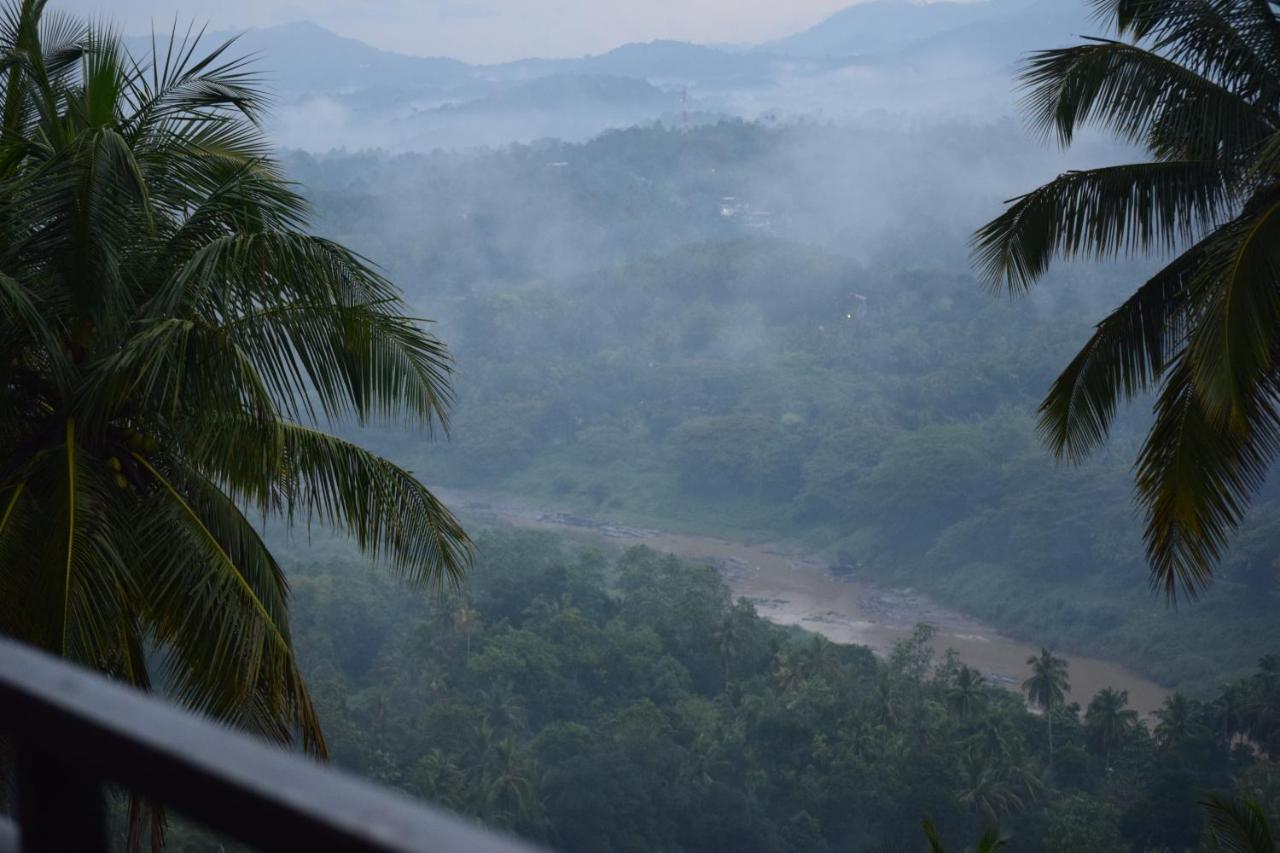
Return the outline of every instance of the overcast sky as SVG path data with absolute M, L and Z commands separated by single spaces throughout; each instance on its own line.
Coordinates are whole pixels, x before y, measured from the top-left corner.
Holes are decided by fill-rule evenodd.
M 177 16 L 210 22 L 215 29 L 267 25 L 305 19 L 385 48 L 422 55 L 447 55 L 474 61 L 495 61 L 532 56 L 572 56 L 603 52 L 626 42 L 670 38 L 703 42 L 756 42 L 797 31 L 858 0 L 51 0 L 51 6 L 95 15 L 110 14 L 131 34 L 149 32 L 152 20 L 166 26 Z

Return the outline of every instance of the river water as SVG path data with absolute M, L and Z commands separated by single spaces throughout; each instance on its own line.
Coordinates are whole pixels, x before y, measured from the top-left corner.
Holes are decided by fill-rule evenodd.
M 443 488 L 436 493 L 462 515 L 524 528 L 546 530 L 603 540 L 618 546 L 643 545 L 690 561 L 710 563 L 721 571 L 735 596 L 750 599 L 761 616 L 779 625 L 800 626 L 839 643 L 866 645 L 879 654 L 887 653 L 897 641 L 909 636 L 917 623 L 926 622 L 938 630 L 932 645 L 939 651 L 953 647 L 964 662 L 980 670 L 992 682 L 1016 691 L 1028 673 L 1027 658 L 1040 652 L 1038 645 L 1004 636 L 985 624 L 938 605 L 916 590 L 882 588 L 858 579 L 838 578 L 830 573 L 826 562 L 782 545 L 738 543 L 718 537 L 677 534 L 545 511 L 523 504 L 517 498 Z M 1115 662 L 1057 652 L 1068 660 L 1071 691 L 1068 699 L 1085 705 L 1104 686 L 1128 690 L 1130 705 L 1145 716 L 1159 707 L 1171 691 Z

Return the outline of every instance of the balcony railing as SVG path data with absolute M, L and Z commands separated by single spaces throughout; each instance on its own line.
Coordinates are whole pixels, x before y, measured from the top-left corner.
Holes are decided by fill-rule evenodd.
M 446 853 L 534 853 L 534 847 L 487 830 L 471 822 L 222 727 L 43 652 L 0 638 L 0 731 L 16 749 L 16 822 L 0 815 L 0 853 L 93 853 L 110 849 L 104 787 L 108 782 L 148 797 L 220 833 L 263 851 L 428 851 Z

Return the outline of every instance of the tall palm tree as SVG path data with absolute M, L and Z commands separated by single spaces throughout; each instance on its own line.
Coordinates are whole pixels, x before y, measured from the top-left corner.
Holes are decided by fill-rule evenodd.
M 349 533 L 362 548 L 418 581 L 455 581 L 470 560 L 467 537 L 445 507 L 408 472 L 321 427 L 387 415 L 429 428 L 444 423 L 451 367 L 446 349 L 409 317 L 395 287 L 349 250 L 306 232 L 306 204 L 282 176 L 257 125 L 264 101 L 253 73 L 222 46 L 200 56 L 198 36 L 177 37 L 136 60 L 109 28 L 45 11 L 45 0 L 21 0 L 0 8 L 0 554 L 0 631 L 148 690 L 158 673 L 168 694 L 189 707 L 280 741 L 299 738 L 304 748 L 323 755 L 324 740 L 289 637 L 286 579 L 248 516 L 325 524 Z
M 1132 731 L 1139 725 L 1138 711 L 1128 708 L 1128 691 L 1105 687 L 1090 702 L 1085 715 L 1085 725 L 1090 745 L 1103 756 L 1106 765 L 1110 765 L 1113 754 L 1124 745 Z
M 1157 723 L 1153 731 L 1153 736 L 1158 747 L 1162 749 L 1175 750 L 1207 732 L 1207 729 L 1202 722 L 1202 709 L 1200 703 L 1178 693 L 1166 698 L 1161 708 L 1154 712 Z
M 979 671 L 963 664 L 955 673 L 946 689 L 947 708 L 961 720 L 967 720 L 983 706 L 986 698 L 984 677 Z
M 478 611 L 465 604 L 454 613 L 454 629 L 465 636 L 465 653 L 468 661 L 471 655 L 471 636 L 480 625 L 480 615 Z
M 1280 446 L 1280 114 L 1280 21 L 1275 4 L 1264 0 L 1092 0 L 1099 16 L 1117 35 L 1066 48 L 1034 53 L 1025 65 L 1026 105 L 1034 126 L 1066 147 L 1085 125 L 1099 126 L 1146 150 L 1149 161 L 1069 173 L 1011 202 L 1007 210 L 974 235 L 974 259 L 990 286 L 1014 294 L 1027 292 L 1057 257 L 1105 257 L 1141 252 L 1181 252 L 1097 326 L 1089 340 L 1052 386 L 1041 408 L 1041 433 L 1058 456 L 1079 461 L 1106 439 L 1119 402 L 1158 388 L 1153 425 L 1139 454 L 1136 475 L 1153 584 L 1173 599 L 1181 591 L 1192 597 L 1204 586 Z
M 988 752 L 979 748 L 971 748 L 960 756 L 960 786 L 957 795 L 958 801 L 972 811 L 984 826 L 993 827 L 997 825 L 1000 818 L 1014 812 L 1022 810 L 1031 793 L 1011 780 L 1006 768 L 1000 765 L 997 758 Z
M 1249 727 L 1249 714 L 1253 697 L 1247 682 L 1239 681 L 1223 687 L 1218 696 L 1209 707 L 1209 716 L 1216 733 L 1225 747 L 1230 748 L 1237 735 L 1247 732 Z
M 514 739 L 508 737 L 496 742 L 486 756 L 488 760 L 475 770 L 479 789 L 479 812 L 487 821 L 510 827 L 531 816 L 538 807 L 535 780 L 537 774 L 531 760 L 520 748 Z
M 1070 692 L 1068 673 L 1068 662 L 1064 659 L 1054 656 L 1048 649 L 1042 648 L 1040 655 L 1027 658 L 1027 664 L 1032 668 L 1032 674 L 1023 683 L 1022 688 L 1031 703 L 1042 709 L 1046 718 L 1048 727 L 1049 764 L 1052 768 L 1054 748 L 1052 723 L 1054 710 L 1065 703 L 1066 694 Z

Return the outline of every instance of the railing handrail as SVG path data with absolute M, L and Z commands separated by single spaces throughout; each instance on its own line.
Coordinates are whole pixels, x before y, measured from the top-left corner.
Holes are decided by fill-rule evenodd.
M 111 781 L 169 807 L 213 829 L 262 850 L 437 851 L 446 853 L 533 853 L 535 847 L 486 829 L 477 824 L 229 729 L 47 653 L 0 636 L 0 734 L 7 735 L 18 754 L 18 831 L 23 851 L 60 849 L 54 839 L 38 837 L 51 828 L 58 833 L 57 813 L 64 823 L 101 821 L 102 783 Z M 76 802 L 96 791 L 98 804 Z M 85 838 L 83 826 L 69 828 Z M 107 849 L 104 840 L 90 849 Z

